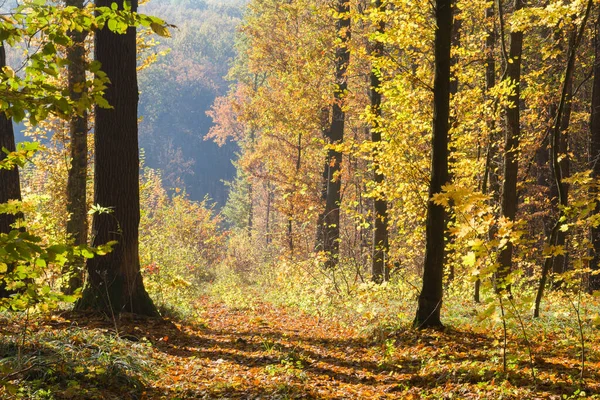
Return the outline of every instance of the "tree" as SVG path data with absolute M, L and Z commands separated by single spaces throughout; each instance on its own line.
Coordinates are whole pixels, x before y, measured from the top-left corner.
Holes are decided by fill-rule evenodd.
M 593 86 L 591 104 L 590 129 L 590 143 L 589 156 L 592 172 L 592 176 L 597 179 L 600 178 L 600 34 L 598 33 L 600 28 L 600 17 L 596 23 L 594 42 Z M 591 228 L 591 239 L 593 247 L 593 258 L 591 262 L 591 268 L 594 272 L 590 277 L 589 288 L 591 291 L 600 290 L 600 225 Z M 600 213 L 600 203 L 596 204 L 596 213 Z
M 502 48 L 507 64 L 504 79 L 514 87 L 507 99 L 509 104 L 506 108 L 506 124 L 504 158 L 504 168 L 501 203 L 501 215 L 509 222 L 515 222 L 518 200 L 517 188 L 518 172 L 519 144 L 521 134 L 520 119 L 520 94 L 521 60 L 523 41 L 523 31 L 513 30 L 510 34 L 510 47 L 507 55 L 506 48 Z M 506 279 L 512 268 L 513 243 L 509 239 L 506 244 L 500 251 L 498 273 L 498 287 L 501 292 L 507 287 Z M 500 0 L 498 10 L 501 26 L 502 44 L 504 35 L 503 24 L 503 13 Z M 515 0 L 514 7 L 515 12 L 522 8 L 522 0 Z
M 341 172 L 342 152 L 330 146 L 328 151 L 323 173 L 324 183 L 323 197 L 325 201 L 325 208 L 319 219 L 317 247 L 324 251 L 327 257 L 326 268 L 337 266 L 339 259 L 341 184 Z M 339 41 L 335 54 L 335 83 L 334 100 L 332 108 L 331 123 L 325 133 L 328 144 L 332 146 L 342 143 L 344 138 L 345 112 L 343 108 L 343 100 L 348 86 L 346 73 L 350 59 L 350 52 L 348 45 L 350 38 L 350 6 L 348 0 L 338 0 L 336 4 L 336 10 L 338 17 L 336 24 L 337 34 Z
M 572 83 L 577 53 L 577 49 L 585 31 L 587 21 L 593 4 L 593 0 L 589 0 L 579 30 L 572 29 L 569 40 L 568 58 L 561 90 L 561 94 L 554 121 L 550 138 L 551 144 L 551 165 L 557 189 L 558 203 L 560 207 L 557 219 L 547 240 L 547 246 L 564 246 L 565 242 L 565 236 L 559 233 L 566 217 L 566 210 L 565 209 L 568 204 L 567 193 L 567 188 L 563 180 L 563 178 L 568 171 L 563 170 L 564 163 L 561 165 L 559 157 L 561 150 L 561 130 L 568 128 L 568 123 L 570 116 L 571 108 L 570 104 L 572 95 Z M 546 257 L 544 263 L 536 297 L 534 312 L 534 317 L 539 317 L 540 311 L 540 304 L 543 294 L 547 277 L 556 258 L 551 254 Z
M 21 200 L 21 194 L 18 168 L 15 166 L 11 169 L 0 169 L 0 204 L 9 202 L 11 200 Z M 12 120 L 4 112 L 0 112 L 0 151 L 5 149 L 10 152 L 14 152 L 16 149 Z M 0 233 L 7 234 L 12 230 L 12 225 L 16 222 L 17 215 L 5 213 L 0 213 Z M 3 43 L 0 43 L 0 69 L 6 66 L 6 51 Z M 0 279 L 0 298 L 8 297 L 9 293 L 6 289 L 4 282 Z M 5 159 L 7 155 L 3 151 L 0 154 L 0 160 Z M 13 265 L 9 265 L 6 272 L 11 272 Z
M 18 169 L 15 167 L 11 169 L 0 169 L 0 203 L 5 203 L 11 200 L 21 200 L 19 174 Z M 16 149 L 12 120 L 4 112 L 0 112 L 0 149 L 5 149 L 10 152 L 14 152 Z M 16 220 L 16 216 L 12 214 L 0 214 L 0 233 L 9 233 Z M 6 67 L 6 51 L 3 43 L 0 43 L 0 69 Z M 6 155 L 3 150 L 0 154 L 0 160 L 5 158 Z
M 158 316 L 158 312 L 143 285 L 139 261 L 139 230 L 140 214 L 139 191 L 139 160 L 137 116 L 138 94 L 136 67 L 136 28 L 130 27 L 122 34 L 115 34 L 105 27 L 96 33 L 94 55 L 110 81 L 104 96 L 113 109 L 95 107 L 95 180 L 94 203 L 111 208 L 111 212 L 98 212 L 93 215 L 93 245 L 114 241 L 118 242 L 113 251 L 105 257 L 93 258 L 87 264 L 89 279 L 81 299 L 76 305 L 76 309 L 87 309 L 101 311 L 113 315 L 124 311 L 147 316 Z M 110 7 L 111 0 L 98 0 L 96 5 Z M 131 11 L 136 11 L 138 3 L 134 0 L 131 4 Z
M 386 267 L 389 247 L 388 234 L 387 200 L 380 195 L 374 200 L 374 222 L 372 268 L 372 278 L 374 282 L 381 283 L 389 279 L 389 271 Z M 378 71 L 372 66 L 370 77 L 370 91 L 371 111 L 373 115 L 374 121 L 371 128 L 371 139 L 375 146 L 380 146 L 382 141 L 381 132 L 379 128 L 381 113 L 381 84 L 380 71 Z M 381 150 L 377 147 L 374 152 L 374 167 L 375 181 L 377 185 L 381 185 L 384 180 L 384 176 L 380 169 L 378 161 L 379 154 Z M 375 59 L 382 56 L 383 52 L 383 44 L 379 39 L 373 44 L 372 55 Z M 385 8 L 380 0 L 376 0 L 373 6 L 376 12 L 384 12 Z M 383 34 L 385 29 L 385 22 L 381 19 L 377 25 L 377 34 Z
M 88 231 L 87 190 L 88 145 L 87 141 L 88 129 L 88 113 L 85 109 L 80 115 L 75 114 L 70 119 L 69 124 L 71 163 L 71 167 L 68 172 L 67 191 L 67 210 L 69 217 L 67 224 L 67 234 L 73 238 L 76 245 L 86 244 Z M 68 86 L 71 99 L 75 101 L 79 100 L 85 89 L 86 78 L 85 74 L 86 60 L 85 39 L 87 35 L 87 31 L 71 31 L 70 33 L 73 43 L 67 50 L 68 70 Z M 75 263 L 76 271 L 73 271 L 68 283 L 68 291 L 72 291 L 82 286 L 83 282 L 82 271 L 79 271 L 80 263 Z M 67 0 L 65 5 L 83 8 L 84 4 L 82 0 Z
M 496 33 L 494 17 L 494 6 L 492 5 L 485 10 L 485 17 L 488 25 L 485 43 L 486 53 L 485 88 L 487 95 L 493 89 L 496 84 L 496 66 L 494 54 L 496 38 Z M 486 126 L 489 136 L 487 145 L 485 163 L 482 184 L 482 193 L 487 194 L 491 192 L 497 195 L 498 189 L 491 186 L 497 186 L 498 182 L 491 166 L 495 155 L 494 150 L 495 141 L 493 135 L 495 128 L 495 121 L 493 117 L 486 120 Z M 478 277 L 475 282 L 474 301 L 480 303 L 481 279 Z M 492 228 L 488 232 L 488 238 L 493 239 L 494 233 Z
M 414 326 L 420 328 L 437 328 L 442 327 L 440 313 L 442 301 L 445 246 L 444 240 L 445 226 L 445 211 L 443 205 L 433 202 L 433 196 L 441 192 L 448 179 L 448 143 L 450 100 L 450 78 L 452 22 L 453 17 L 452 0 L 437 0 L 435 7 L 435 13 L 436 25 L 434 46 L 435 58 L 435 70 L 433 92 L 433 119 L 431 169 L 426 225 L 426 242 L 422 290 L 419 296 Z

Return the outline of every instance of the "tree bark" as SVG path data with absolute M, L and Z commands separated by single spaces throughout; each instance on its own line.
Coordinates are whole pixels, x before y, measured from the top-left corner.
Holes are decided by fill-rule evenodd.
M 387 257 L 389 249 L 387 203 L 386 199 L 378 195 L 374 201 L 374 222 L 373 243 L 372 268 L 372 278 L 374 282 L 379 283 L 389 280 L 389 268 L 387 268 Z M 371 139 L 375 146 L 374 153 L 374 181 L 379 188 L 383 183 L 385 178 L 379 167 L 380 161 L 381 144 L 382 140 L 379 120 L 381 116 L 381 105 L 382 97 L 380 92 L 381 84 L 380 74 L 373 66 L 370 75 L 370 91 L 371 111 L 373 114 L 375 122 L 371 128 Z M 377 41 L 373 44 L 372 55 L 375 59 L 383 56 L 383 42 Z M 373 6 L 378 12 L 384 12 L 385 10 L 381 0 L 376 0 Z M 385 30 L 385 24 L 383 20 L 378 22 L 377 30 L 377 34 L 383 34 Z
M 429 188 L 429 198 L 427 210 L 426 231 L 426 243 L 423 278 L 423 286 L 418 301 L 418 307 L 413 325 L 418 328 L 441 328 L 440 312 L 442 303 L 445 245 L 444 241 L 445 221 L 445 212 L 443 206 L 435 204 L 431 199 L 434 194 L 441 192 L 442 186 L 448 181 L 448 141 L 450 94 L 450 59 L 452 24 L 452 0 L 437 0 L 435 8 L 435 14 L 437 26 L 435 33 L 435 62 L 433 118 L 431 169 L 431 178 Z
M 88 127 L 88 115 L 85 110 L 81 115 L 74 115 L 69 122 L 71 166 L 68 172 L 67 189 L 67 210 L 69 217 L 67 224 L 67 234 L 74 239 L 74 245 L 87 245 L 88 220 L 87 205 L 87 187 L 88 145 L 87 141 Z M 85 39 L 87 35 L 85 31 L 83 32 L 72 31 L 70 34 L 74 44 L 67 50 L 68 68 L 68 86 L 71 99 L 75 101 L 79 100 L 85 90 L 85 83 L 86 79 L 85 72 L 86 60 Z M 70 266 L 73 270 L 69 279 L 66 292 L 71 293 L 76 289 L 83 286 L 83 270 L 84 260 L 80 259 Z M 83 0 L 66 0 L 66 5 L 84 8 Z
M 326 269 L 334 267 L 339 263 L 340 231 L 341 173 L 342 152 L 329 148 L 323 176 L 325 180 L 326 190 L 325 208 L 319 219 L 320 223 L 318 245 L 325 252 L 327 259 L 325 265 Z M 336 87 L 332 109 L 332 116 L 330 128 L 325 132 L 328 144 L 333 145 L 343 143 L 345 120 L 345 113 L 343 109 L 343 101 L 347 87 L 346 73 L 350 58 L 350 52 L 348 45 L 350 38 L 350 6 L 348 0 L 338 0 L 336 10 L 339 16 L 336 25 L 337 35 L 341 42 L 336 50 L 335 61 L 335 79 Z
M 136 69 L 136 30 L 132 26 L 123 35 L 112 33 L 106 27 L 95 33 L 95 56 L 110 80 L 104 96 L 113 109 L 95 108 L 95 179 L 94 202 L 102 206 L 112 208 L 112 213 L 95 214 L 93 220 L 93 245 L 99 245 L 112 240 L 118 241 L 112 252 L 105 256 L 91 258 L 87 264 L 89 279 L 81 299 L 76 305 L 77 309 L 87 309 L 103 312 L 113 316 L 123 311 L 148 316 L 159 316 L 158 312 L 143 285 L 139 261 L 139 228 L 140 214 L 139 191 L 139 159 L 137 119 L 138 91 Z M 110 7 L 112 0 L 97 0 L 96 5 Z M 134 0 L 131 4 L 132 11 L 136 11 L 138 3 Z

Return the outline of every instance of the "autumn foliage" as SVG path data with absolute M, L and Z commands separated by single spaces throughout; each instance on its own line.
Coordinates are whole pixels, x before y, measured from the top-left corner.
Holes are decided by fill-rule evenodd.
M 35 143 L 16 146 L 0 162 L 1 169 L 19 168 L 21 198 L 8 199 L 0 208 L 14 223 L 0 238 L 0 398 L 274 398 L 580 398 L 600 394 L 600 266 L 600 113 L 599 4 L 594 1 L 332 0 L 250 0 L 244 9 L 201 1 L 172 1 L 168 4 L 196 16 L 214 15 L 224 27 L 202 25 L 201 33 L 185 23 L 169 43 L 172 26 L 157 18 L 129 12 L 127 4 L 101 8 L 47 6 L 35 1 L 0 21 L 0 38 L 8 49 L 26 40 L 29 53 L 22 74 L 6 64 L 0 71 L 0 108 L 6 117 L 24 121 L 26 135 Z M 164 169 L 149 167 L 145 152 L 137 153 L 136 113 L 130 116 L 133 163 L 131 185 L 104 178 L 101 191 L 117 197 L 140 192 L 128 225 L 111 204 L 93 204 L 91 194 L 100 187 L 94 128 L 74 153 L 68 121 L 91 123 L 113 107 L 104 97 L 111 85 L 100 64 L 89 60 L 91 39 L 102 27 L 113 40 L 126 31 L 133 47 L 133 26 L 147 28 L 138 34 L 138 71 L 146 85 L 143 120 L 152 154 L 148 159 Z M 234 178 L 225 182 L 227 201 L 195 200 L 189 187 L 194 162 L 190 154 L 199 139 L 237 147 Z M 68 228 L 72 198 L 67 177 L 78 156 L 80 171 L 85 238 L 76 239 Z M 128 267 L 151 312 L 140 317 L 122 292 L 109 294 L 109 286 L 120 278 L 118 265 Z M 99 298 L 108 299 L 102 308 L 72 306 L 81 296 L 81 287 L 68 287 L 76 276 L 89 288 L 84 266 L 86 261 Z M 88 35 L 75 40 L 84 51 L 78 85 L 66 79 L 75 31 Z M 213 122 L 209 132 L 190 130 L 185 117 L 194 112 Z M 162 109 L 180 95 L 196 99 L 170 116 Z M 110 223 L 107 243 L 97 243 L 102 218 Z M 192 107 L 205 91 L 216 100 L 202 109 Z M 109 263 L 126 241 L 133 255 Z M 119 108 L 136 108 L 134 95 Z M 150 39 L 151 31 L 165 37 L 163 44 Z M 193 145 L 180 138 L 194 136 Z

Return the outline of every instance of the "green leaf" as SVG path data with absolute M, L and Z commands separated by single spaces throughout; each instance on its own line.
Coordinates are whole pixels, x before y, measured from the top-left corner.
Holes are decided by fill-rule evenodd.
M 21 108 L 17 107 L 13 107 L 11 110 L 11 114 L 13 119 L 15 122 L 19 122 L 23 120 L 25 117 L 25 111 Z
M 48 247 L 47 251 L 52 253 L 61 254 L 66 252 L 68 248 L 66 245 L 53 245 L 49 247 Z
M 84 257 L 89 259 L 94 257 L 94 253 L 88 249 L 86 248 L 82 248 L 81 251 L 81 255 Z
M 107 24 L 109 30 L 116 32 L 117 30 L 118 23 L 116 20 L 112 19 L 110 19 Z M 113 3 L 113 5 L 116 5 L 116 3 Z
M 150 25 L 152 31 L 160 36 L 170 38 L 171 36 L 169 31 L 165 26 L 155 22 L 152 22 Z

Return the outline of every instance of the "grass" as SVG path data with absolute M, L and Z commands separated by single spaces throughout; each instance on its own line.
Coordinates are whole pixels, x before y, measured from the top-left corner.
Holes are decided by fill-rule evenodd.
M 152 363 L 150 343 L 145 340 L 134 342 L 118 337 L 113 330 L 107 328 L 97 329 L 81 328 L 71 321 L 55 316 L 48 317 L 37 316 L 31 320 L 24 320 L 18 315 L 4 314 L 0 322 L 6 329 L 0 339 L 0 366 L 3 373 L 0 377 L 13 376 L 18 378 L 18 385 L 4 379 L 4 395 L 14 398 L 39 399 L 70 398 L 74 399 L 93 398 L 115 399 L 140 397 L 144 387 L 157 373 L 156 366 Z

